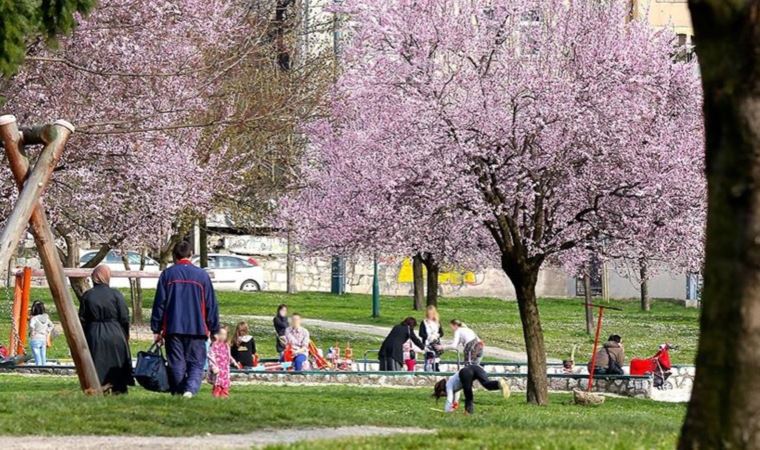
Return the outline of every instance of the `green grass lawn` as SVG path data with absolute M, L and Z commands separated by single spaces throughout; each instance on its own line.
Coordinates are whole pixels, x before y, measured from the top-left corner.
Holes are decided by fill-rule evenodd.
M 352 294 L 338 296 L 322 293 L 303 292 L 293 295 L 271 292 L 254 293 L 218 292 L 221 314 L 231 322 L 233 317 L 244 315 L 273 315 L 278 304 L 287 302 L 291 312 L 299 312 L 305 317 L 347 322 L 383 325 L 393 325 L 411 314 L 421 320 L 423 313 L 411 310 L 411 299 L 406 297 L 381 297 L 381 318 L 371 318 L 371 296 Z M 604 336 L 615 333 L 623 336 L 628 357 L 647 357 L 655 352 L 658 344 L 666 341 L 679 344 L 680 350 L 672 354 L 674 363 L 691 364 L 695 357 L 698 332 L 698 310 L 685 308 L 665 301 L 654 301 L 651 312 L 641 312 L 637 301 L 611 301 L 610 305 L 621 307 L 624 311 L 607 311 L 602 332 Z M 438 300 L 443 321 L 458 318 L 469 324 L 488 344 L 512 350 L 524 350 L 521 326 L 516 303 L 489 298 L 461 298 L 445 297 Z M 593 339 L 584 332 L 583 308 L 579 299 L 540 299 L 540 310 L 548 356 L 558 358 L 567 357 L 573 345 L 578 345 L 576 360 L 583 361 L 591 352 Z M 327 347 L 337 339 L 343 348 L 348 337 L 361 350 L 378 346 L 380 340 L 370 337 L 350 336 L 344 333 L 332 333 L 322 330 L 317 337 L 320 346 Z M 267 357 L 271 351 L 272 329 L 269 323 L 260 323 L 254 327 L 256 338 L 261 340 L 261 347 Z M 47 289 L 34 289 L 33 298 L 42 300 L 53 306 Z M 146 316 L 152 303 L 153 293 L 148 290 L 145 297 Z M 8 320 L 4 317 L 0 321 L 0 342 L 6 339 L 1 323 Z
M 291 447 L 312 449 L 357 448 L 368 449 L 415 448 L 614 449 L 636 449 L 673 448 L 685 410 L 683 405 L 611 397 L 600 407 L 581 407 L 570 404 L 570 395 L 551 395 L 551 405 L 545 407 L 528 406 L 520 393 L 505 401 L 498 393 L 476 392 L 476 414 L 472 416 L 439 413 L 443 405 L 432 400 L 427 389 L 395 389 L 330 386 L 309 387 L 297 386 L 234 385 L 228 401 L 212 399 L 207 385 L 196 399 L 189 400 L 151 393 L 137 388 L 124 397 L 88 398 L 79 393 L 77 381 L 70 377 L 29 377 L 0 375 L 0 435 L 195 435 L 209 433 L 246 433 L 257 429 L 360 425 L 407 426 L 440 430 L 436 436 L 420 435 L 303 443 Z

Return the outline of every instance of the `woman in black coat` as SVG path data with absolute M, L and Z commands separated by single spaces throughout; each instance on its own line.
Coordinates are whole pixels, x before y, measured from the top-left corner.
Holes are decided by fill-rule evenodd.
M 128 385 L 134 385 L 132 374 L 132 361 L 128 343 L 129 335 L 129 312 L 123 295 L 119 291 L 109 287 L 110 279 L 110 269 L 106 266 L 98 266 L 92 273 L 93 288 L 84 293 L 80 303 L 79 315 L 90 351 L 102 386 L 110 385 L 112 393 L 119 394 L 127 393 Z
M 287 306 L 288 305 L 282 304 L 278 306 L 276 314 L 273 320 L 273 325 L 275 330 L 276 336 L 276 349 L 278 354 L 282 354 L 285 349 L 284 339 L 285 333 L 289 325 L 287 315 L 288 311 Z
M 380 371 L 400 371 L 404 363 L 403 350 L 404 343 L 411 339 L 414 344 L 420 348 L 424 348 L 424 344 L 415 334 L 413 330 L 417 323 L 413 317 L 408 317 L 398 325 L 394 326 L 391 331 L 382 343 L 379 353 L 379 359 Z

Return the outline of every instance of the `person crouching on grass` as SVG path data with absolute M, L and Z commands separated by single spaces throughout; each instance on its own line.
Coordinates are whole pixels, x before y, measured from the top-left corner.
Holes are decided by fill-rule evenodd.
M 453 412 L 459 407 L 459 401 L 460 391 L 464 391 L 465 401 L 465 410 L 466 414 L 473 414 L 474 410 L 474 403 L 473 384 L 476 379 L 486 390 L 501 390 L 504 398 L 507 399 L 511 393 L 510 387 L 504 377 L 498 380 L 489 380 L 486 372 L 480 365 L 470 365 L 464 367 L 451 377 L 447 379 L 441 379 L 434 386 L 433 397 L 437 400 L 442 397 L 446 396 L 445 412 Z
M 226 326 L 222 326 L 217 333 L 213 335 L 211 344 L 208 353 L 208 382 L 213 386 L 212 393 L 213 397 L 220 398 L 228 398 L 230 385 L 230 366 L 232 362 L 230 347 L 227 341 L 227 330 Z

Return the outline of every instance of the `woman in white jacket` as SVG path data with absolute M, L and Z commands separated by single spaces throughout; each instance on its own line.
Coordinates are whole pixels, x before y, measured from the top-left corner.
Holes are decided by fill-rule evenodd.
M 435 306 L 431 305 L 426 308 L 426 316 L 420 325 L 419 332 L 419 336 L 425 345 L 424 351 L 425 357 L 424 368 L 425 372 L 439 372 L 440 355 L 440 351 L 436 350 L 435 346 L 440 344 L 443 333 L 439 315 Z
M 464 360 L 464 365 L 479 365 L 483 357 L 484 344 L 477 334 L 461 321 L 457 319 L 452 319 L 450 324 L 454 334 L 451 344 L 435 346 L 438 350 L 463 348 Z

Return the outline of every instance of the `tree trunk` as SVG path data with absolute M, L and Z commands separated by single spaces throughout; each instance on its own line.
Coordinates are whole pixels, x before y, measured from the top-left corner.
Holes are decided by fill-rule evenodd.
M 696 48 L 700 61 L 704 91 L 706 131 L 706 167 L 708 186 L 708 212 L 704 288 L 694 386 L 679 444 L 679 449 L 760 449 L 760 311 L 760 143 L 760 60 L 757 55 L 760 48 L 760 1 L 689 0 L 696 37 Z
M 291 230 L 287 232 L 287 243 L 286 266 L 286 290 L 288 294 L 292 294 L 296 293 L 295 272 L 295 258 L 292 240 Z
M 188 220 L 182 220 L 177 227 L 176 232 L 172 234 L 166 244 L 159 250 L 159 264 L 160 270 L 165 270 L 172 258 L 172 254 L 175 246 L 184 239 L 192 228 L 194 221 Z
M 75 268 L 79 267 L 79 261 L 80 255 L 75 238 L 60 225 L 55 227 L 56 234 L 66 243 L 66 249 L 65 253 L 59 246 L 58 248 L 59 256 L 64 268 Z M 70 277 L 69 282 L 77 298 L 81 300 L 81 297 L 88 287 L 87 279 Z M 97 260 L 98 264 L 107 254 L 107 251 Z M 99 256 L 100 251 L 95 256 Z
M 142 310 L 143 300 L 144 299 L 142 283 L 140 278 L 138 278 L 135 283 L 136 297 L 136 301 L 133 306 L 132 323 L 137 324 L 143 324 L 143 314 Z M 144 271 L 145 269 L 147 259 L 146 250 L 142 249 L 140 257 L 140 271 Z
M 439 284 L 438 282 L 440 271 L 439 263 L 435 259 L 434 255 L 427 252 L 422 260 L 427 270 L 427 299 L 426 306 L 438 306 L 438 290 Z
M 547 405 L 549 401 L 548 392 L 548 383 L 545 348 L 543 334 L 535 291 L 540 265 L 532 266 L 512 260 L 509 256 L 505 255 L 502 259 L 502 268 L 514 285 L 522 326 L 528 362 L 527 399 L 528 403 L 540 405 Z
M 295 0 L 276 0 L 275 15 L 272 25 L 272 33 L 273 31 L 277 52 L 277 63 L 281 70 L 285 71 L 289 71 L 291 67 L 291 51 L 286 41 L 286 35 L 289 31 L 292 25 L 287 25 L 288 8 Z
M 95 268 L 104 260 L 112 249 L 113 241 L 106 244 L 102 244 L 95 255 L 86 263 L 81 267 L 86 268 Z M 82 296 L 89 288 L 89 283 L 87 278 L 82 278 L 70 277 L 69 280 L 71 287 L 78 299 L 81 300 Z M 71 256 L 66 260 L 70 262 Z M 74 267 L 77 265 L 75 264 L 68 267 Z M 78 256 L 76 261 L 78 264 Z
M 132 323 L 136 323 L 135 319 L 137 315 L 136 311 L 142 306 L 138 304 L 136 278 L 129 278 L 130 292 L 130 303 L 132 310 Z M 121 259 L 125 270 L 127 271 L 131 271 L 131 267 L 128 258 L 128 254 L 124 251 L 122 251 Z
M 583 277 L 585 306 L 584 304 L 585 316 L 585 325 L 586 333 L 590 335 L 594 332 L 594 324 L 593 307 L 589 305 L 591 305 L 593 300 L 592 296 L 591 287 L 591 278 L 589 274 L 585 274 Z
M 208 268 L 208 235 L 207 224 L 205 216 L 199 219 L 199 229 L 200 263 L 200 267 L 204 268 Z
M 418 254 L 412 258 L 413 280 L 413 310 L 419 310 L 423 309 L 423 303 L 425 295 L 424 292 L 424 283 L 423 264 L 421 256 Z
M 640 295 L 641 307 L 642 311 L 651 311 L 651 300 L 649 295 L 648 282 L 648 269 L 646 260 L 642 259 L 639 261 L 640 291 Z

